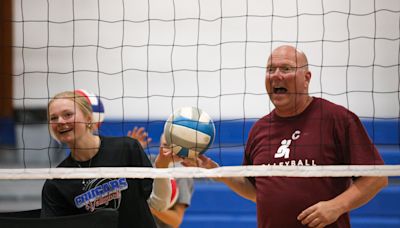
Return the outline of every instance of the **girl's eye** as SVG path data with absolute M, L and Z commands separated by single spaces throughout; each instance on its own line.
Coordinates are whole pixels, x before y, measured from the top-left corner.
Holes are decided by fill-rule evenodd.
M 64 114 L 64 119 L 68 119 L 72 117 L 73 115 L 74 114 L 69 112 Z

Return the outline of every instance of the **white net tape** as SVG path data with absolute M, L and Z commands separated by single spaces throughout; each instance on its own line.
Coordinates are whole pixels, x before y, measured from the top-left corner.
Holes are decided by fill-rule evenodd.
M 117 178 L 121 177 L 132 178 L 164 178 L 168 177 L 183 178 L 204 178 L 221 177 L 258 176 L 277 176 L 300 177 L 335 177 L 368 176 L 400 176 L 400 165 L 352 165 L 316 166 L 269 166 L 264 165 L 260 166 L 228 166 L 211 169 L 207 169 L 195 167 L 177 167 L 164 169 L 148 168 L 116 167 L 88 168 L 47 168 L 25 169 L 0 169 L 0 179 L 51 179 L 55 178 L 66 179 L 105 178 Z

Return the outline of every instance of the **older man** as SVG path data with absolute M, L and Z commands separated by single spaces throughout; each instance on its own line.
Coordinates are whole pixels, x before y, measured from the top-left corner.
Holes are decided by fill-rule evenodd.
M 251 129 L 247 143 L 242 165 L 383 165 L 383 161 L 375 147 L 369 138 L 361 122 L 355 114 L 343 107 L 323 99 L 310 96 L 308 91 L 312 74 L 308 68 L 308 62 L 305 54 L 294 47 L 285 45 L 276 48 L 268 58 L 265 82 L 266 89 L 275 108 L 272 112 L 258 120 Z M 387 177 L 376 177 L 340 178 L 334 177 L 312 178 L 282 177 L 236 177 L 234 178 L 218 178 L 239 195 L 257 203 L 258 228 L 305 227 L 350 227 L 349 211 L 366 203 L 378 193 L 388 182 Z M 197 162 L 202 168 L 215 168 L 219 165 L 205 156 L 201 156 Z M 187 167 L 195 164 L 186 161 Z

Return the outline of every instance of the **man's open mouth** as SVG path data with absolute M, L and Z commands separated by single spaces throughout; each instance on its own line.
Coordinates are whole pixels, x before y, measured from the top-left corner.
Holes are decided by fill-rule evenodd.
M 283 87 L 274 87 L 273 90 L 274 93 L 277 94 L 285 94 L 287 91 L 287 89 Z

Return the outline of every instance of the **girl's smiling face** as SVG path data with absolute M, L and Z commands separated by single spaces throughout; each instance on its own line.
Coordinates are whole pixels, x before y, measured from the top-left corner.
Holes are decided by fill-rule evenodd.
M 90 117 L 85 116 L 82 111 L 72 98 L 57 98 L 52 101 L 49 105 L 48 112 L 49 116 L 50 130 L 52 131 L 52 135 L 59 141 L 67 144 L 72 148 L 79 138 L 83 137 L 87 133 L 89 132 L 87 126 L 90 122 Z

